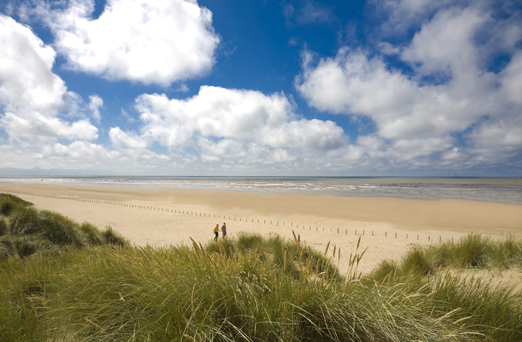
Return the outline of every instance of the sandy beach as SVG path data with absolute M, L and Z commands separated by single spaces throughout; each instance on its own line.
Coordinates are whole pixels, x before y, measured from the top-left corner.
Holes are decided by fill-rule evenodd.
M 359 271 L 369 272 L 384 259 L 400 259 L 411 244 L 432 244 L 440 241 L 457 240 L 471 232 L 484 234 L 497 238 L 510 234 L 522 238 L 522 205 L 448 199 L 427 200 L 380 197 L 357 197 L 311 194 L 260 194 L 243 192 L 80 186 L 8 183 L 0 183 L 0 192 L 10 193 L 34 203 L 37 208 L 56 211 L 80 223 L 86 221 L 102 228 L 110 226 L 136 245 L 142 246 L 148 244 L 158 246 L 184 244 L 190 243 L 190 238 L 205 244 L 213 238 L 213 226 L 227 222 L 229 236 L 242 232 L 253 232 L 265 235 L 276 233 L 288 239 L 293 239 L 292 230 L 302 241 L 322 252 L 329 241 L 341 249 L 341 256 L 338 260 L 341 271 L 347 271 L 349 254 L 354 252 L 357 241 L 361 236 L 361 247 L 368 249 L 360 264 Z

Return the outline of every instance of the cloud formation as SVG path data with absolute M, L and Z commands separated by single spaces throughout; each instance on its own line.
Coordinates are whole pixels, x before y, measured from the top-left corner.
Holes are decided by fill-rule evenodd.
M 257 163 L 267 164 L 293 161 L 304 155 L 322 154 L 345 147 L 348 139 L 341 128 L 331 121 L 307 120 L 299 117 L 295 112 L 295 107 L 283 93 L 267 95 L 257 91 L 203 86 L 197 95 L 183 100 L 169 99 L 163 94 L 144 94 L 136 99 L 136 108 L 140 114 L 141 126 L 139 135 L 132 132 L 124 132 L 118 127 L 111 128 L 110 137 L 114 147 L 122 149 L 142 149 L 155 143 L 166 148 L 173 154 L 178 154 L 188 162 L 194 156 L 200 162 L 221 162 L 225 164 L 247 167 Z
M 93 18 L 94 0 L 77 0 L 69 2 L 69 6 L 63 9 L 49 8 L 41 12 L 54 34 L 56 50 L 67 58 L 69 68 L 76 70 L 96 74 L 112 80 L 127 80 L 149 84 L 155 83 L 166 86 L 174 82 L 200 76 L 208 72 L 214 64 L 214 52 L 220 40 L 212 28 L 212 14 L 208 9 L 200 7 L 195 1 L 185 0 L 108 0 L 104 10 L 98 18 Z
M 296 88 L 309 104 L 321 111 L 339 114 L 370 117 L 377 127 L 371 139 L 385 142 L 386 157 L 391 164 L 407 161 L 412 167 L 426 163 L 435 167 L 443 167 L 447 161 L 458 155 L 461 163 L 453 163 L 451 167 L 469 167 L 483 163 L 505 161 L 521 154 L 522 141 L 516 137 L 522 127 L 521 116 L 522 71 L 521 50 L 516 50 L 516 43 L 520 41 L 520 24 L 514 24 L 510 20 L 494 19 L 489 11 L 483 7 L 448 6 L 437 10 L 433 17 L 425 21 L 407 45 L 398 47 L 385 43 L 386 51 L 394 51 L 402 61 L 411 67 L 413 74 L 406 74 L 386 61 L 383 56 L 371 54 L 362 49 L 341 48 L 335 57 L 321 58 L 317 64 L 312 63 L 313 55 L 305 50 L 303 57 L 303 72 L 296 79 Z M 488 61 L 494 51 L 498 51 L 498 41 L 486 37 L 480 40 L 476 38 L 488 27 L 494 27 L 494 31 L 504 31 L 509 38 L 503 42 L 503 52 L 512 51 L 511 60 L 500 73 L 489 70 Z M 417 2 L 408 7 L 411 2 L 395 1 L 394 11 L 405 11 L 409 8 L 411 16 L 415 17 L 427 8 L 429 2 Z M 368 137 L 359 137 L 357 144 L 368 155 L 375 156 L 375 149 L 368 145 Z M 464 139 L 466 146 L 459 148 L 458 136 Z
M 0 113 L 0 125 L 7 133 L 11 139 L 30 138 L 42 139 L 53 138 L 92 140 L 98 137 L 98 129 L 87 120 L 69 121 L 58 116 L 69 108 L 74 108 L 78 99 L 77 95 L 68 91 L 63 80 L 52 72 L 55 57 L 55 53 L 52 47 L 45 45 L 29 28 L 18 23 L 10 17 L 0 15 L 0 64 L 0 105 L 2 109 Z

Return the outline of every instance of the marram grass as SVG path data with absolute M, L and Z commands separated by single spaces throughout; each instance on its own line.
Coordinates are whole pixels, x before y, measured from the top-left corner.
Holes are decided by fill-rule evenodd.
M 366 280 L 394 286 L 406 283 L 412 292 L 421 285 L 426 286 L 421 292 L 427 295 L 428 302 L 446 312 L 453 311 L 453 317 L 474 330 L 483 334 L 486 340 L 499 341 L 522 341 L 522 292 L 515 290 L 516 283 L 506 284 L 499 283 L 485 277 L 481 277 L 479 272 L 475 277 L 460 272 L 464 270 L 484 270 L 497 272 L 512 269 L 522 273 L 522 241 L 509 236 L 501 240 L 493 240 L 486 236 L 471 234 L 454 243 L 448 242 L 428 247 L 413 246 L 400 262 L 385 260 L 372 272 Z
M 410 285 L 372 282 L 357 276 L 355 271 L 345 276 L 341 275 L 326 253 L 320 254 L 297 242 L 284 240 L 276 235 L 265 238 L 258 235 L 240 235 L 236 238 L 203 245 L 133 248 L 129 247 L 76 249 L 54 257 L 37 256 L 24 260 L 11 258 L 3 262 L 0 277 L 0 340 L 5 341 L 362 341 L 470 341 L 485 340 L 484 334 L 458 320 L 450 308 L 440 304 L 425 287 L 415 289 Z M 355 251 L 352 266 L 356 267 L 361 254 Z
M 55 212 L 44 210 L 39 210 L 33 207 L 31 203 L 12 195 L 0 194 L 0 260 L 15 256 L 22 258 L 38 255 L 48 255 L 64 253 L 71 248 L 84 248 L 89 246 L 109 244 L 122 246 L 129 243 L 109 226 L 103 232 L 93 225 L 86 222 L 80 225 L 68 218 Z
M 334 264 L 340 257 L 340 250 L 329 245 L 322 254 L 297 241 L 287 241 L 274 234 L 267 238 L 254 234 L 244 234 L 203 245 L 197 243 L 159 248 L 130 246 L 110 228 L 102 232 L 88 223 L 78 224 L 53 212 L 37 211 L 30 204 L 0 196 L 1 217 L 6 222 L 4 235 L 0 235 L 0 341 L 336 341 L 522 341 L 522 313 L 520 293 L 514 292 L 512 288 L 441 272 L 443 267 L 519 267 L 521 242 L 511 237 L 502 245 L 485 238 L 471 236 L 455 244 L 443 244 L 437 248 L 416 248 L 400 262 L 386 261 L 372 274 L 363 276 L 356 270 L 364 252 L 357 249 L 350 254 L 350 269 L 343 275 Z

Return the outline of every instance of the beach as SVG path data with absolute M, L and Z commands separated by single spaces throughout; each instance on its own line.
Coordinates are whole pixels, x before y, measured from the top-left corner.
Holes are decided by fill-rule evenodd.
M 390 197 L 372 197 L 293 193 L 268 193 L 262 194 L 244 191 L 218 191 L 179 189 L 160 189 L 107 186 L 83 186 L 7 183 L 0 183 L 0 192 L 10 193 L 33 203 L 39 209 L 56 211 L 80 223 L 87 221 L 102 229 L 109 225 L 136 246 L 150 245 L 159 246 L 190 244 L 192 240 L 205 244 L 214 238 L 213 228 L 226 222 L 229 237 L 241 232 L 256 233 L 266 236 L 275 233 L 292 240 L 294 233 L 303 242 L 323 253 L 329 242 L 341 249 L 341 255 L 336 254 L 335 261 L 343 272 L 347 271 L 350 253 L 354 253 L 357 242 L 361 238 L 360 251 L 367 250 L 359 265 L 359 271 L 369 272 L 384 259 L 400 259 L 412 244 L 430 245 L 443 241 L 455 241 L 470 233 L 484 234 L 497 239 L 510 234 L 522 238 L 522 205 L 457 199 L 439 199 L 433 200 Z

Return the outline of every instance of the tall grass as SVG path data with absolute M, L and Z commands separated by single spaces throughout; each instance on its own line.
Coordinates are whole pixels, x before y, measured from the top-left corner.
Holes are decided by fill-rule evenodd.
M 128 242 L 109 226 L 103 231 L 86 222 L 81 225 L 62 215 L 55 212 L 44 210 L 39 210 L 33 207 L 31 203 L 12 195 L 0 194 L 0 260 L 14 256 L 25 258 L 35 254 L 49 255 L 63 253 L 70 248 L 82 248 L 92 245 L 110 244 L 122 246 Z
M 411 285 L 378 283 L 356 277 L 342 277 L 329 258 L 329 253 L 316 253 L 303 244 L 284 240 L 274 235 L 267 238 L 246 234 L 204 246 L 197 244 L 157 248 L 137 248 L 125 247 L 112 249 L 92 247 L 88 250 L 73 250 L 53 258 L 38 256 L 25 260 L 9 259 L 0 268 L 0 340 L 11 341 L 281 341 L 465 341 L 483 340 L 483 336 L 461 324 L 453 324 L 456 320 L 445 307 L 434 305 L 433 296 L 418 287 L 413 294 Z M 354 266 L 361 255 L 356 252 L 352 260 Z
M 482 278 L 479 273 L 474 277 L 461 274 L 458 270 L 475 269 L 503 269 L 516 268 L 522 271 L 522 241 L 516 239 L 512 236 L 496 241 L 480 235 L 471 234 L 455 243 L 448 242 L 429 247 L 413 246 L 400 263 L 385 259 L 369 277 L 372 281 L 391 287 L 401 284 L 407 284 L 412 294 L 416 288 L 425 286 L 422 292 L 429 298 L 428 304 L 445 312 L 454 311 L 453 317 L 469 327 L 495 341 L 522 341 L 522 292 L 514 292 L 514 284 L 503 284 L 495 283 L 490 279 Z
M 7 234 L 7 226 L 6 222 L 4 218 L 0 216 L 0 236 Z
M 392 272 L 404 276 L 410 275 L 423 276 L 431 274 L 435 274 L 438 269 L 450 267 L 456 269 L 480 269 L 497 268 L 504 269 L 515 268 L 522 269 L 522 241 L 517 239 L 511 235 L 501 240 L 493 240 L 489 237 L 475 234 L 471 234 L 456 242 L 447 242 L 433 246 L 422 247 L 417 245 L 413 245 L 403 258 L 400 264 L 386 260 L 382 261 L 379 267 L 373 271 L 373 277 L 377 280 L 383 280 L 386 276 Z
M 511 237 L 501 243 L 474 235 L 457 243 L 423 248 L 417 246 L 399 262 L 386 261 L 370 276 L 358 274 L 358 265 L 365 252 L 357 248 L 351 253 L 348 274 L 341 274 L 335 265 L 335 258 L 340 258 L 340 250 L 328 245 L 323 254 L 296 240 L 290 242 L 274 234 L 266 238 L 256 234 L 244 234 L 203 245 L 196 243 L 158 248 L 148 247 L 131 247 L 109 226 L 104 232 L 87 223 L 79 225 L 53 212 L 43 211 L 0 197 L 12 204 L 6 217 L 7 234 L 0 236 L 0 341 L 297 341 L 355 341 L 362 342 L 435 341 L 522 341 L 522 296 L 508 287 L 441 272 L 444 267 L 516 267 L 520 264 L 521 242 Z

